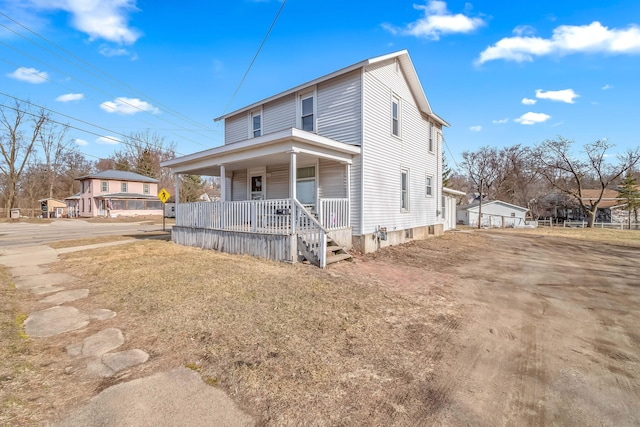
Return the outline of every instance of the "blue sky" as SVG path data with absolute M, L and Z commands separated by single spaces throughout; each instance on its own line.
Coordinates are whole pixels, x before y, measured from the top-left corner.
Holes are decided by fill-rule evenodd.
M 69 134 L 90 160 L 111 155 L 121 135 L 149 128 L 176 142 L 179 154 L 187 154 L 222 144 L 222 126 L 212 118 L 367 58 L 407 48 L 434 111 L 453 126 L 445 131 L 450 166 L 455 167 L 461 152 L 489 145 L 533 144 L 560 135 L 582 144 L 606 137 L 619 150 L 639 144 L 637 126 L 639 112 L 640 76 L 640 1 L 519 1 L 379 1 L 289 0 L 236 97 L 231 98 L 283 2 L 274 0 L 195 1 L 109 0 L 0 0 L 0 91 L 75 118 L 53 114 L 53 118 L 93 133 L 72 129 Z

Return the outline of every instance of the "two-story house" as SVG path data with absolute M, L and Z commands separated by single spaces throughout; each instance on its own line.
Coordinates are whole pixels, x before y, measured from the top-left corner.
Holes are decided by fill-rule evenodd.
M 449 125 L 432 111 L 407 50 L 360 62 L 214 119 L 224 121 L 224 145 L 164 162 L 176 174 L 186 173 L 221 177 L 221 202 L 177 205 L 176 225 L 173 229 L 173 240 L 179 243 L 294 262 L 301 255 L 322 267 L 333 260 L 348 257 L 341 248 L 370 252 L 386 246 L 441 233 L 444 222 L 442 204 L 442 128 Z
M 76 178 L 80 181 L 81 191 L 77 194 L 66 199 L 69 215 L 77 217 L 117 216 L 162 215 L 163 211 L 162 203 L 158 198 L 158 180 L 132 172 L 115 170 L 108 170 Z

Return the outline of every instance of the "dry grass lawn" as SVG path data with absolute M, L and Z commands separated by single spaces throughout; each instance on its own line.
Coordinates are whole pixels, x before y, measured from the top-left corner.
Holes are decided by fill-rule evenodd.
M 168 242 L 147 241 L 125 246 L 68 254 L 59 268 L 91 284 L 92 304 L 114 310 L 119 314 L 110 324 L 123 329 L 130 348 L 141 348 L 152 355 L 147 369 L 164 369 L 181 364 L 198 370 L 207 382 L 223 388 L 262 422 L 280 424 L 337 423 L 350 424 L 366 421 L 381 425 L 397 419 L 416 420 L 427 407 L 429 381 L 434 360 L 422 350 L 442 322 L 450 321 L 448 292 L 437 284 L 420 295 L 405 295 L 380 286 L 306 265 L 290 265 L 178 246 Z
M 530 235 L 551 236 L 582 240 L 585 241 L 600 242 L 617 245 L 640 247 L 640 230 L 625 230 L 592 228 L 594 229 L 580 228 L 548 227 L 543 227 L 535 229 L 492 229 L 491 232 L 498 232 L 521 233 Z

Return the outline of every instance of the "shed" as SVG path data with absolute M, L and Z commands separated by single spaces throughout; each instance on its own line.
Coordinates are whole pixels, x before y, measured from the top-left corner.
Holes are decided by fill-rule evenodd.
M 492 201 L 485 201 L 482 203 L 481 226 L 488 228 L 528 228 L 535 227 L 535 222 L 527 222 L 525 216 L 529 209 L 498 200 Z M 471 204 L 459 207 L 457 214 L 458 223 L 474 227 L 478 227 L 478 220 L 480 207 L 477 201 Z

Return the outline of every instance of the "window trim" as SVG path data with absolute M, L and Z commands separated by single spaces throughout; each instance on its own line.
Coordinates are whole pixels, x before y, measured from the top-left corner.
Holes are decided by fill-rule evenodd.
M 151 194 L 150 191 L 150 184 L 148 183 L 143 183 L 143 194 L 147 194 L 145 195 Z
M 261 106 L 259 109 L 255 109 L 249 112 L 248 135 L 248 139 L 259 137 L 265 135 L 263 130 L 264 126 L 264 118 L 263 109 Z M 253 120 L 255 116 L 259 116 L 260 120 L 259 127 L 258 129 L 254 129 L 254 125 Z M 260 134 L 255 135 L 256 130 Z
M 434 137 L 433 135 L 435 126 L 431 123 L 429 121 L 429 132 L 428 149 L 429 153 L 435 154 L 435 148 Z
M 128 182 L 121 182 L 121 192 L 124 193 L 128 193 Z
M 404 213 L 405 212 L 410 212 L 410 169 L 405 167 L 401 167 L 401 171 L 400 194 L 400 211 Z M 403 189 L 403 183 L 405 174 L 406 176 L 406 190 Z M 405 202 L 405 192 L 406 194 L 406 205 Z
M 308 91 L 300 92 L 298 96 L 296 120 L 297 128 L 303 130 L 303 117 L 307 117 L 310 115 L 303 116 L 303 112 L 302 105 L 303 101 L 309 98 L 312 98 L 312 108 L 313 110 L 311 115 L 312 117 L 312 130 L 304 130 L 308 132 L 317 133 L 317 91 L 315 87 L 313 89 Z
M 391 99 L 391 108 L 390 112 L 391 120 L 391 135 L 397 138 L 401 138 L 402 131 L 401 130 L 401 98 L 393 93 Z M 394 105 L 397 105 L 396 110 L 396 114 L 394 117 Z M 394 124 L 396 125 L 394 128 Z
M 431 198 L 434 196 L 433 192 L 434 176 L 430 174 L 426 174 L 425 181 L 425 197 L 427 198 Z
M 101 192 L 104 193 L 105 193 L 109 191 L 109 188 L 108 181 L 101 181 Z

